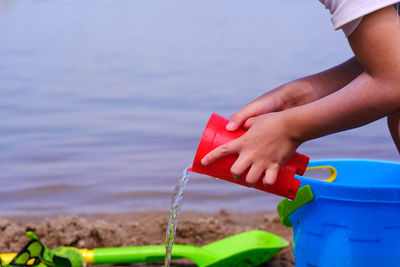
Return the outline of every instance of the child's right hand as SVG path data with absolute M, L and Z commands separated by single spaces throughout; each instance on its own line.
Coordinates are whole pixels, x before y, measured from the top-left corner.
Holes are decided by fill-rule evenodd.
M 225 156 L 237 154 L 238 158 L 232 166 L 231 171 L 233 177 L 239 178 L 246 169 L 249 169 L 245 179 L 247 183 L 252 186 L 262 177 L 262 182 L 267 186 L 274 184 L 277 178 L 279 170 L 287 161 L 302 142 L 293 133 L 297 132 L 292 127 L 291 118 L 283 111 L 281 112 L 272 112 L 268 114 L 260 115 L 247 121 L 251 126 L 248 131 L 239 138 L 217 147 L 202 158 L 201 163 L 206 166 Z

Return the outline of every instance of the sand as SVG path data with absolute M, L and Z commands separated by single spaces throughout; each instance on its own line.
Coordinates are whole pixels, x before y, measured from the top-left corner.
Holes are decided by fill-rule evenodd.
M 134 246 L 156 244 L 164 244 L 165 232 L 168 220 L 168 214 L 163 212 L 142 212 L 129 214 L 105 214 L 70 216 L 63 216 L 51 218 L 29 217 L 0 217 L 0 249 L 2 253 L 19 251 L 28 241 L 24 233 L 29 230 L 33 230 L 50 249 L 59 246 L 74 246 L 80 248 Z M 268 212 L 244 213 L 231 213 L 222 211 L 217 214 L 195 213 L 182 212 L 177 231 L 176 243 L 200 246 L 218 239 L 244 231 L 255 229 L 265 230 L 278 235 L 290 241 L 292 240 L 292 229 L 282 225 L 277 214 Z M 287 267 L 294 266 L 294 258 L 290 246 L 279 253 L 275 258 L 260 266 Z M 186 260 L 176 262 L 171 266 L 197 266 Z M 163 266 L 162 263 L 152 263 L 150 264 L 136 264 L 131 266 Z

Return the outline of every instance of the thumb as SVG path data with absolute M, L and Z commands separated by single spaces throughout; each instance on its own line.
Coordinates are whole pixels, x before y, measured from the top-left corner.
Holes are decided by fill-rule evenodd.
M 253 115 L 246 111 L 246 107 L 242 109 L 236 112 L 236 113 L 229 117 L 229 121 L 227 125 L 226 124 L 226 129 L 229 131 L 234 131 L 238 129 L 250 116 Z
M 251 126 L 252 128 L 252 126 L 256 120 L 256 118 L 254 117 L 252 117 L 248 119 L 244 122 L 243 126 L 245 129 L 249 129 Z

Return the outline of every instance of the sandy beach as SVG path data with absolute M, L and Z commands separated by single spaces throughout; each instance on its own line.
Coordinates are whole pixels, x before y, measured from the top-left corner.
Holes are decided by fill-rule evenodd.
M 155 244 L 164 244 L 165 232 L 168 221 L 168 214 L 164 212 L 139 212 L 127 214 L 107 214 L 49 217 L 0 217 L 0 249 L 1 253 L 15 252 L 21 249 L 28 240 L 25 236 L 25 232 L 29 230 L 34 231 L 45 244 L 50 248 L 61 246 L 72 246 L 80 248 L 112 247 L 125 246 L 135 246 Z M 290 241 L 292 240 L 292 230 L 282 225 L 277 214 L 269 212 L 239 213 L 231 213 L 223 210 L 216 214 L 182 212 L 177 231 L 176 244 L 187 244 L 200 246 L 240 232 L 255 229 L 265 230 L 278 235 Z M 279 253 L 275 258 L 260 266 L 287 267 L 294 266 L 294 258 L 290 246 Z M 174 261 L 173 266 L 196 266 L 187 260 Z M 163 266 L 162 263 L 150 263 L 148 264 L 136 264 L 131 266 Z

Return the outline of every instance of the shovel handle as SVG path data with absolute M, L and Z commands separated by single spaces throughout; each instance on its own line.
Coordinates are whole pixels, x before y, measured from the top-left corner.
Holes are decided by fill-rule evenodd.
M 165 258 L 165 247 L 162 245 L 154 245 L 150 246 L 125 247 L 115 248 L 97 248 L 93 250 L 94 258 L 94 265 L 109 264 L 123 264 L 144 262 L 148 262 L 163 261 Z M 171 258 L 174 259 L 183 258 L 183 255 L 178 255 L 174 254 Z M 174 245 L 174 252 L 176 253 L 178 245 Z
M 164 245 L 152 245 L 148 246 L 125 247 L 109 248 L 96 248 L 92 250 L 86 249 L 79 249 L 87 264 L 99 265 L 108 264 L 121 264 L 140 263 L 149 262 L 164 261 L 166 252 Z M 174 244 L 171 259 L 188 258 L 197 263 L 197 258 L 201 258 L 205 259 L 210 258 L 210 254 L 198 247 L 186 245 Z M 0 258 L 3 263 L 9 263 L 18 253 L 8 253 L 6 254 L 0 254 Z
M 9 264 L 12 260 L 17 254 L 18 253 L 3 253 L 5 254 L 0 254 L 0 258 L 2 263 Z
M 112 264 L 127 264 L 131 263 L 164 261 L 166 252 L 164 245 L 150 245 L 148 246 L 125 247 L 113 248 L 97 248 L 93 250 L 94 261 L 93 265 Z M 173 247 L 171 258 L 172 260 L 177 259 L 186 258 L 191 260 L 197 264 L 212 257 L 209 252 L 195 246 L 175 244 Z

